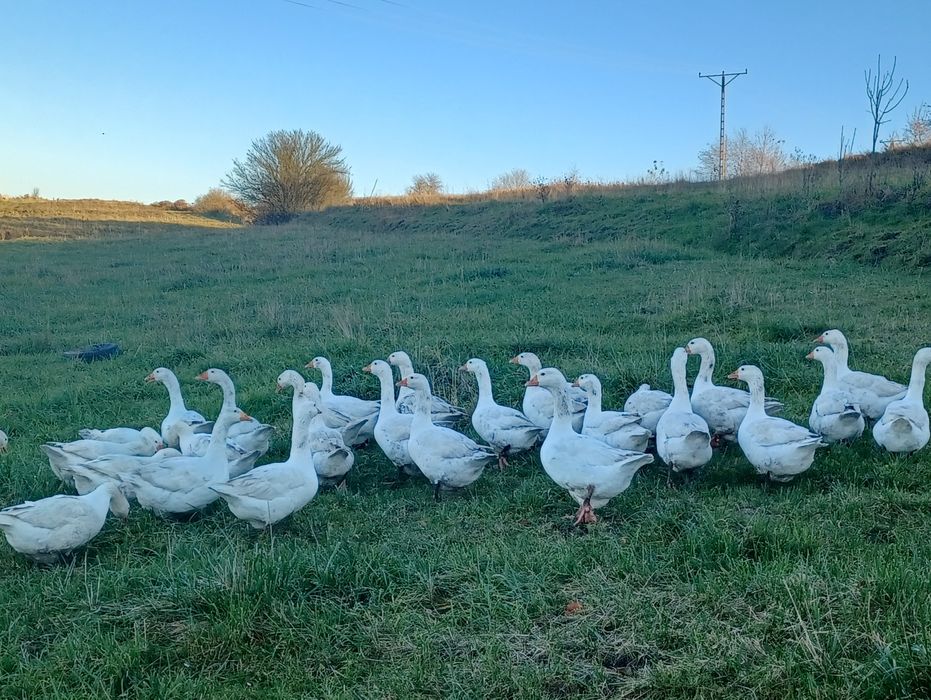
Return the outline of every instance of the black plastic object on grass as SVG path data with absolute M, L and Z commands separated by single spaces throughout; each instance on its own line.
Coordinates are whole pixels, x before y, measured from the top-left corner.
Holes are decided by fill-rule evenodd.
M 81 360 L 85 362 L 90 362 L 103 359 L 109 359 L 118 355 L 121 351 L 119 345 L 115 343 L 99 343 L 83 348 L 69 350 L 64 352 L 64 356 L 70 359 Z

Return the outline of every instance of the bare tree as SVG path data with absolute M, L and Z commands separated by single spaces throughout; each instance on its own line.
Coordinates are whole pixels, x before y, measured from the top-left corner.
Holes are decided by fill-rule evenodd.
M 344 201 L 350 197 L 352 188 L 348 166 L 341 156 L 341 147 L 328 142 L 316 132 L 299 130 L 278 130 L 254 141 L 242 162 L 234 159 L 233 168 L 227 175 L 222 184 L 247 205 L 254 208 L 258 222 L 280 222 L 290 218 L 296 214 Z
M 912 146 L 920 146 L 931 145 L 931 105 L 925 103 L 916 108 L 910 116 L 907 122 L 904 133 L 904 140 L 907 145 Z
M 407 189 L 407 194 L 415 196 L 433 196 L 441 194 L 444 190 L 444 186 L 442 180 L 438 174 L 434 172 L 430 172 L 422 174 L 416 175 L 412 178 L 412 183 Z
M 901 104 L 908 92 L 909 84 L 907 80 L 900 79 L 893 89 L 896 66 L 896 60 L 894 56 L 892 68 L 883 74 L 881 66 L 881 56 L 877 58 L 877 74 L 873 75 L 871 69 L 865 71 L 866 92 L 870 105 L 870 112 L 873 118 L 873 130 L 871 155 L 875 155 L 881 125 L 890 121 L 885 117 Z
M 727 138 L 727 147 L 728 173 L 730 177 L 741 177 L 781 172 L 789 166 L 789 158 L 784 149 L 784 140 L 779 138 L 771 127 L 766 126 L 751 135 L 743 128 Z M 698 154 L 699 162 L 698 175 L 709 180 L 717 179 L 719 163 L 718 144 L 710 144 Z
M 532 188 L 531 177 L 526 169 L 517 168 L 500 175 L 494 178 L 490 184 L 491 191 L 501 191 L 524 190 Z

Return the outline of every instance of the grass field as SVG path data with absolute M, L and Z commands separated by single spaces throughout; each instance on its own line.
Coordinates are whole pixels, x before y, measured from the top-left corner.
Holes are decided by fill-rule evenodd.
M 736 447 L 722 453 L 689 484 L 668 488 L 662 466 L 647 466 L 587 531 L 570 526 L 575 503 L 545 476 L 535 455 L 514 459 L 508 471 L 490 470 L 466 492 L 435 504 L 425 481 L 392 487 L 393 469 L 374 447 L 359 451 L 347 493 L 325 492 L 273 534 L 255 535 L 219 504 L 194 523 L 167 523 L 136 509 L 125 523 L 112 520 L 72 566 L 41 570 L 0 546 L 0 697 L 618 698 L 919 698 L 931 694 L 931 450 L 906 459 L 887 456 L 866 437 L 853 446 L 822 449 L 812 470 L 788 486 L 763 489 Z M 528 349 L 572 375 L 593 371 L 605 381 L 606 408 L 616 407 L 643 381 L 669 389 L 668 358 L 674 347 L 702 334 L 718 348 L 717 378 L 747 361 L 763 367 L 769 393 L 787 402 L 786 416 L 803 423 L 821 382 L 820 368 L 803 360 L 818 332 L 842 328 L 852 341 L 852 364 L 905 381 L 914 350 L 931 341 L 931 298 L 927 271 L 920 266 L 868 266 L 803 254 L 769 259 L 700 235 L 727 214 L 713 203 L 690 214 L 658 196 L 641 207 L 667 215 L 638 220 L 638 204 L 593 197 L 545 205 L 348 211 L 311 216 L 288 226 L 250 229 L 134 229 L 88 240 L 0 243 L 3 312 L 0 318 L 0 425 L 12 435 L 11 452 L 0 457 L 0 503 L 14 503 L 61 491 L 37 447 L 42 441 L 72 438 L 82 426 L 157 425 L 168 406 L 164 388 L 143 384 L 144 375 L 161 364 L 177 371 L 190 406 L 212 415 L 220 405 L 219 391 L 192 378 L 210 365 L 227 368 L 237 382 L 241 407 L 280 428 L 270 458 L 282 457 L 288 443 L 290 398 L 273 393 L 276 375 L 322 353 L 332 358 L 338 391 L 376 398 L 377 383 L 361 366 L 396 349 L 406 349 L 445 397 L 468 406 L 476 397 L 472 380 L 454 371 L 470 355 L 488 360 L 498 401 L 518 406 L 526 377 L 507 358 Z M 125 352 L 113 361 L 85 365 L 64 361 L 61 350 L 106 339 L 121 343 Z M 586 206 L 598 229 L 573 219 Z M 623 210 L 629 224 L 601 213 Z

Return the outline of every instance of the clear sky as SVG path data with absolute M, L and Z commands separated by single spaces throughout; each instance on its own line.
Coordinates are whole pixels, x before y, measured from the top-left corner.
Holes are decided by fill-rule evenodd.
M 827 158 L 837 151 L 840 127 L 857 128 L 857 151 L 868 147 L 870 127 L 862 72 L 877 59 L 898 56 L 898 75 L 910 79 L 910 93 L 889 126 L 900 126 L 909 111 L 931 98 L 931 0 L 900 0 L 886 4 L 856 0 L 784 0 L 766 3 L 512 0 L 448 2 L 421 0 L 73 0 L 0 0 L 0 194 L 23 194 L 37 187 L 44 197 L 95 197 L 139 200 L 192 199 L 219 183 L 235 158 L 244 156 L 252 140 L 274 129 L 308 128 L 343 146 L 358 193 L 401 193 L 416 173 L 437 171 L 451 192 L 485 188 L 494 176 L 517 166 L 551 178 L 576 168 L 583 177 L 613 181 L 641 176 L 658 159 L 672 172 L 694 168 L 698 149 L 717 138 L 720 92 L 697 72 L 750 69 L 728 89 L 728 127 L 754 130 L 769 124 L 793 148 Z

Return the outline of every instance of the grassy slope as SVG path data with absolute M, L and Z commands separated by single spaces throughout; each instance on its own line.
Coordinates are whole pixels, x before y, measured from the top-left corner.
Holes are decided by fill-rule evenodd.
M 0 240 L 31 239 L 52 240 L 147 235 L 154 232 L 176 230 L 182 227 L 201 228 L 230 228 L 232 224 L 186 211 L 173 211 L 134 202 L 103 200 L 51 200 L 28 198 L 0 198 Z
M 867 438 L 853 446 L 824 450 L 812 471 L 788 487 L 763 490 L 736 448 L 723 453 L 691 484 L 668 489 L 662 467 L 649 466 L 586 533 L 569 527 L 573 502 L 548 480 L 534 456 L 517 459 L 507 473 L 489 472 L 466 493 L 434 506 L 424 482 L 390 488 L 391 469 L 375 448 L 361 451 L 348 494 L 324 493 L 271 537 L 253 535 L 219 506 L 197 522 L 171 525 L 137 510 L 126 523 L 111 522 L 73 567 L 42 570 L 0 547 L 0 687 L 7 696 L 255 697 L 584 697 L 918 697 L 931 692 L 931 600 L 930 451 L 905 460 L 882 455 Z M 771 261 L 727 254 L 696 244 L 721 223 L 713 195 L 679 204 L 654 197 L 627 201 L 561 202 L 547 207 L 488 204 L 459 209 L 344 211 L 313 217 L 288 227 L 180 233 L 61 243 L 12 242 L 0 245 L 5 310 L 0 322 L 3 427 L 13 434 L 13 451 L 0 459 L 0 502 L 11 503 L 60 491 L 35 445 L 71 437 L 83 426 L 158 424 L 168 402 L 161 388 L 142 384 L 142 376 L 159 364 L 176 369 L 191 405 L 210 414 L 219 406 L 219 392 L 190 379 L 208 365 L 227 367 L 240 385 L 240 406 L 281 428 L 272 457 L 286 449 L 289 401 L 271 391 L 278 372 L 322 353 L 333 358 L 339 390 L 375 397 L 376 385 L 360 367 L 403 347 L 428 371 L 441 394 L 468 405 L 474 388 L 453 370 L 472 354 L 489 360 L 498 400 L 518 405 L 525 376 L 505 360 L 526 348 L 573 374 L 591 370 L 605 378 L 607 406 L 617 405 L 642 380 L 668 388 L 667 356 L 673 347 L 700 333 L 717 345 L 719 374 L 747 361 L 763 366 L 771 394 L 787 400 L 787 416 L 803 422 L 821 377 L 803 358 L 817 332 L 838 325 L 853 338 L 853 363 L 904 380 L 913 350 L 931 337 L 927 275 L 820 260 Z M 84 365 L 62 361 L 60 349 L 101 340 L 117 340 L 127 351 L 113 362 Z

